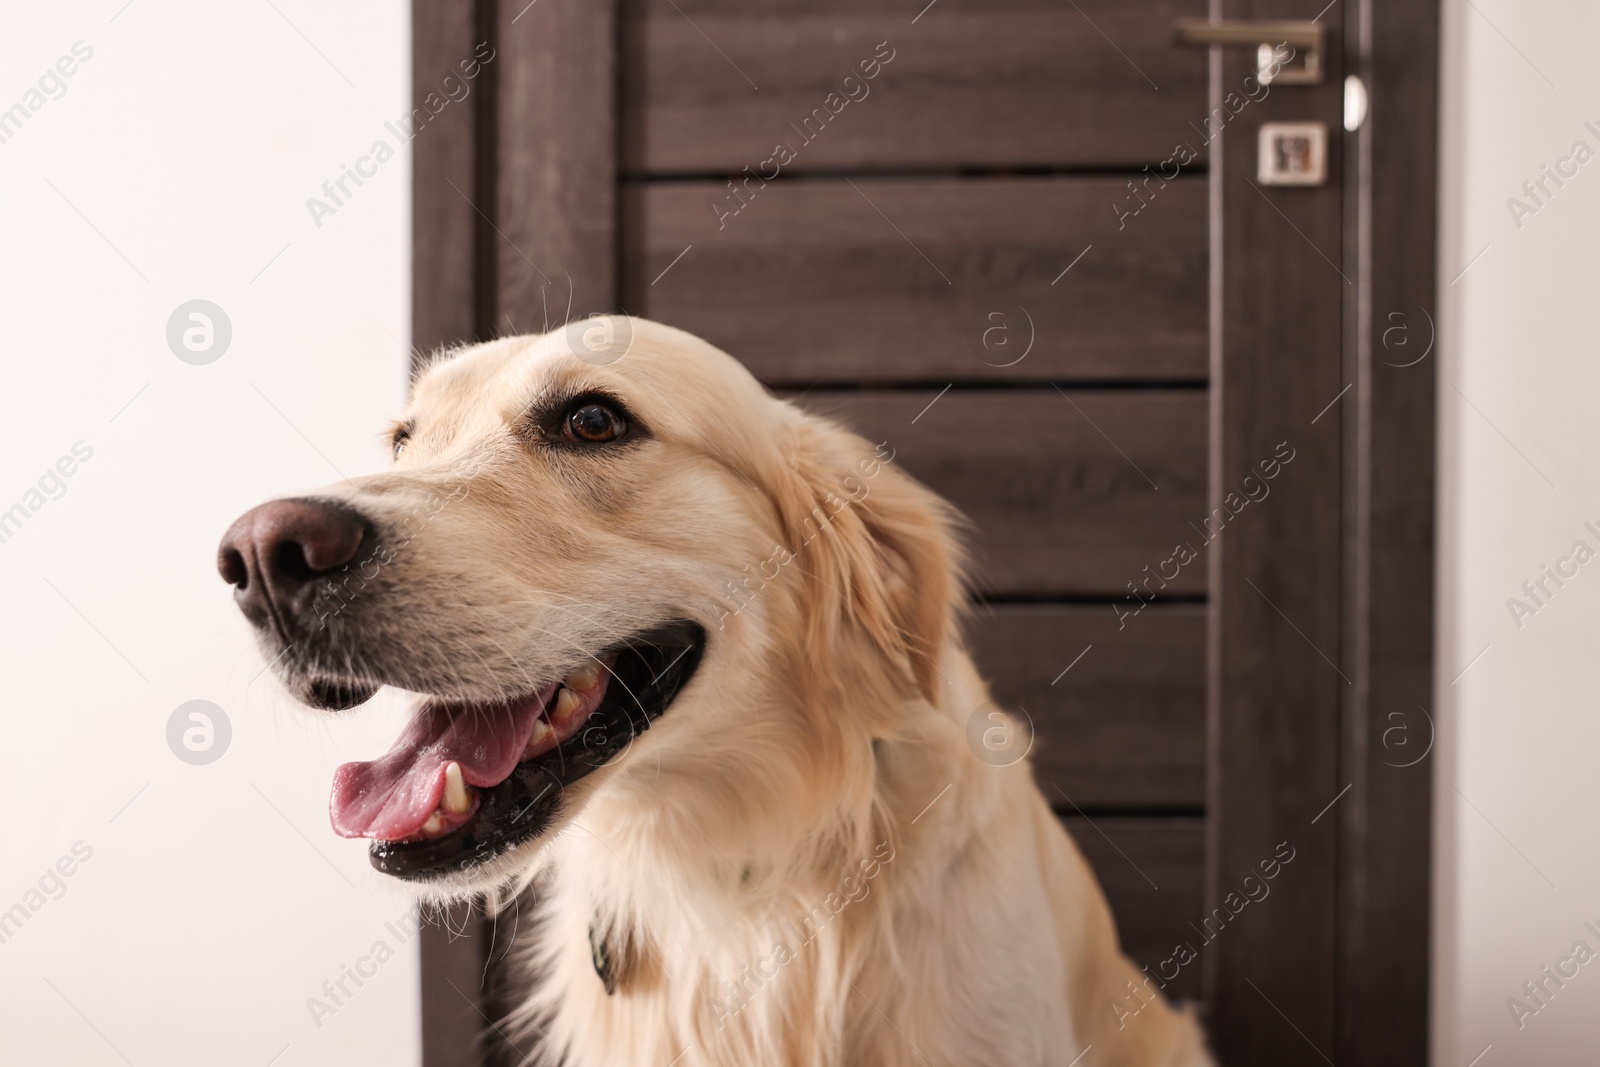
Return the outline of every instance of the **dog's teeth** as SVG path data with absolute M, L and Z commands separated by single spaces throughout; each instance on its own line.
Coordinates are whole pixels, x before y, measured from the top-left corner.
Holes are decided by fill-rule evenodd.
M 571 717 L 581 702 L 579 696 L 572 689 L 563 687 L 558 694 L 551 712 L 551 719 L 557 722 L 562 722 Z
M 546 740 L 553 732 L 551 725 L 542 718 L 535 720 L 533 729 L 525 748 L 525 756 L 531 753 L 534 748 Z
M 459 763 L 452 761 L 445 768 L 445 786 L 442 805 L 444 811 L 454 814 L 466 813 L 470 805 L 470 801 Z
M 429 834 L 437 834 L 442 828 L 442 817 L 439 811 L 435 810 L 429 817 L 422 827 L 422 832 Z
M 565 682 L 567 686 L 574 690 L 587 690 L 593 688 L 599 681 L 601 668 L 598 664 L 590 663 L 575 671 L 566 678 Z

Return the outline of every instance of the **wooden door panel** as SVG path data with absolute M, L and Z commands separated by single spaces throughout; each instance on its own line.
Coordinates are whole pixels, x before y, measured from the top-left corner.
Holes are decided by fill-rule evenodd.
M 917 15 L 922 3 L 899 0 L 814 0 L 753 4 L 745 0 L 627 0 L 622 7 L 622 158 L 625 174 L 739 173 L 747 164 L 755 171 L 781 141 L 795 149 L 789 172 L 847 168 L 856 171 L 966 167 L 1142 166 L 1163 160 L 1207 113 L 1205 54 L 1170 47 L 1173 19 L 1205 16 L 1205 0 L 1078 0 L 939 0 Z M 861 62 L 877 62 L 876 77 L 863 80 Z M 809 129 L 801 123 L 822 108 Z
M 799 399 L 807 409 L 838 418 L 874 442 L 888 441 L 902 467 L 957 506 L 973 523 L 977 585 L 982 592 L 1003 596 L 1129 596 L 1127 584 L 1159 571 L 1181 539 L 1202 549 L 1199 525 L 1205 517 L 1207 405 L 1203 391 L 1118 390 L 1062 392 L 1047 390 L 953 391 L 940 398 L 938 390 L 811 391 Z M 1202 561 L 1182 566 L 1163 591 L 1155 579 L 1149 588 L 1169 596 L 1202 594 L 1207 586 Z
M 1124 177 L 995 178 L 981 182 L 931 179 L 776 181 L 735 196 L 720 182 L 637 183 L 624 187 L 623 305 L 636 313 L 680 326 L 737 354 L 760 378 L 781 383 L 1117 380 L 1204 381 L 1207 376 L 1207 208 L 1204 176 L 1184 176 L 1169 182 L 1150 180 L 1147 206 L 1136 216 L 1118 217 L 1139 204 Z
M 490 335 L 541 331 L 545 322 L 616 307 L 617 245 L 617 66 L 615 0 L 535 4 L 489 4 L 497 58 L 488 65 L 496 88 L 491 108 L 486 108 L 495 134 L 489 149 L 497 173 L 488 185 L 495 207 L 489 234 L 479 230 L 479 240 L 489 261 L 485 283 L 490 295 L 483 312 Z
M 1035 735 L 1031 758 L 1039 784 L 1054 805 L 1092 810 L 1203 809 L 1205 798 L 1205 617 L 1203 605 L 1156 605 L 1121 623 L 1108 605 L 1009 604 L 976 608 L 968 630 L 971 649 L 999 707 L 1026 713 Z
M 1081 816 L 1069 809 L 1057 812 L 1093 868 L 1116 919 L 1121 946 L 1136 964 L 1158 974 L 1178 974 L 1163 992 L 1178 999 L 1195 999 L 1201 995 L 1204 954 L 1213 951 L 1195 926 L 1204 920 L 1204 883 L 1205 861 L 1204 819 L 1189 817 L 1134 817 L 1122 815 Z M 1180 942 L 1192 947 L 1198 958 L 1179 968 L 1170 962 Z
M 412 156 L 412 239 L 415 252 L 411 271 L 412 323 L 411 345 L 422 353 L 475 338 L 478 334 L 476 318 L 479 281 L 473 236 L 477 223 L 472 197 L 482 176 L 475 157 L 474 109 L 456 106 L 444 109 L 427 124 L 425 137 L 418 141 Z M 459 64 L 472 57 L 480 39 L 472 5 L 459 3 L 419 3 L 413 6 L 412 33 L 413 85 L 431 87 L 460 72 Z

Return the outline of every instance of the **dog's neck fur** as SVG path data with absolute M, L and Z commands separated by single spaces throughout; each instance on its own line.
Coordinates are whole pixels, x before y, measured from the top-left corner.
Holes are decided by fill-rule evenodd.
M 894 1012 L 909 957 L 897 933 L 934 919 L 949 937 L 951 917 L 930 906 L 944 880 L 939 874 L 967 845 L 943 835 L 958 823 L 946 817 L 961 804 L 961 826 L 972 826 L 974 810 L 996 806 L 995 778 L 973 772 L 958 709 L 981 705 L 984 690 L 965 654 L 952 648 L 941 671 L 948 691 L 937 709 L 871 662 L 841 673 L 862 683 L 824 709 L 790 709 L 794 734 L 771 742 L 790 746 L 790 778 L 744 753 L 735 754 L 713 788 L 703 765 L 692 780 L 675 781 L 670 765 L 632 764 L 551 847 L 546 877 L 535 887 L 537 926 L 526 962 L 535 989 L 515 1017 L 553 1064 L 829 1064 L 867 1061 L 851 1032 L 878 1033 L 882 1028 L 851 1026 L 863 1013 Z M 609 995 L 593 964 L 591 928 L 609 952 L 617 989 Z M 873 1063 L 898 1064 L 909 1047 L 869 1057 Z M 938 780 L 949 788 L 912 796 L 908 786 Z M 830 734 L 814 735 L 820 721 L 836 724 Z

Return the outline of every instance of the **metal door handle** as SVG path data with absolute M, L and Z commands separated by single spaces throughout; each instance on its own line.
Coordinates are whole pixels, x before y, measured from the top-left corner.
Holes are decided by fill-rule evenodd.
M 1203 47 L 1220 46 L 1256 47 L 1257 53 L 1257 77 L 1264 84 L 1319 84 L 1323 78 L 1323 56 L 1325 49 L 1325 26 L 1309 21 L 1233 20 L 1214 22 L 1184 18 L 1174 24 L 1174 39 L 1177 44 Z

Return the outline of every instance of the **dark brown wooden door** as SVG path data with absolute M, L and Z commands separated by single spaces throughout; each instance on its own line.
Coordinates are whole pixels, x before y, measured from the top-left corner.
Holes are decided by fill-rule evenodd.
M 1168 977 L 1171 994 L 1200 1001 L 1223 1063 L 1422 1063 L 1426 1046 L 1428 772 L 1392 754 L 1397 722 L 1420 749 L 1431 665 L 1432 369 L 1383 360 L 1382 329 L 1432 303 L 1434 9 L 1420 0 L 1384 5 L 1303 0 L 554 0 L 416 3 L 415 76 L 419 97 L 482 40 L 494 47 L 473 106 L 416 140 L 416 344 L 535 330 L 593 310 L 620 309 L 684 327 L 728 349 L 773 387 L 895 445 L 900 463 L 975 519 L 979 601 L 970 640 L 1001 701 L 1032 719 L 1039 783 L 1097 869 L 1131 955 Z M 459 1064 L 463 1040 L 493 1029 L 491 932 L 459 917 L 465 937 L 429 936 L 425 974 L 425 1046 L 429 1064 Z M 1175 20 L 1207 17 L 1319 20 L 1329 36 L 1322 84 L 1260 86 L 1251 51 L 1175 47 Z M 1258 131 L 1267 122 L 1322 122 L 1329 132 L 1326 184 L 1301 189 L 1257 182 Z M 1343 77 L 1353 72 L 1370 88 L 1371 119 L 1346 134 Z

